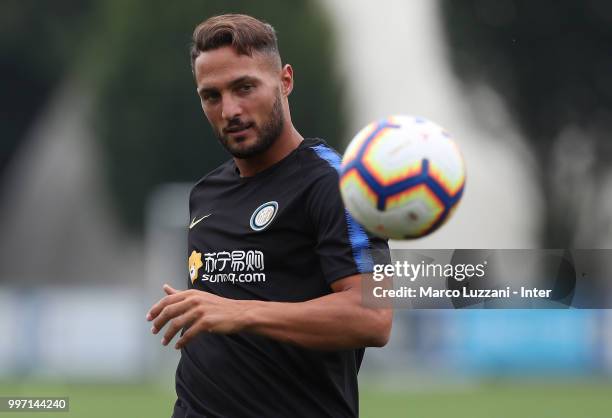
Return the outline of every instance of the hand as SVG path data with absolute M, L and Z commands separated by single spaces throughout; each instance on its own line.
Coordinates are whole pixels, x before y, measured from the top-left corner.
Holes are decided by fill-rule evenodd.
M 201 332 L 211 332 L 225 334 L 239 332 L 245 328 L 244 314 L 247 310 L 248 302 L 220 297 L 210 293 L 193 289 L 182 291 L 177 290 L 166 284 L 163 289 L 167 295 L 154 305 L 147 314 L 146 319 L 153 322 L 152 333 L 157 334 L 169 321 L 169 325 L 162 339 L 162 344 L 166 346 L 181 329 L 188 328 L 175 345 L 176 350 L 182 348 L 196 335 Z

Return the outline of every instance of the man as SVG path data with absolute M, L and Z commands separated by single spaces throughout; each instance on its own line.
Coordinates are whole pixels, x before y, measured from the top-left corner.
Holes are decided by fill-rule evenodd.
M 370 249 L 387 249 L 387 242 L 369 237 L 345 210 L 338 191 L 339 156 L 320 139 L 303 139 L 291 122 L 288 99 L 293 87 L 293 68 L 282 64 L 273 27 L 246 15 L 220 15 L 209 19 L 195 28 L 191 53 L 192 67 L 202 108 L 218 138 L 233 158 L 198 181 L 190 194 L 189 265 L 189 290 L 179 291 L 164 285 L 166 296 L 153 306 L 147 315 L 155 335 L 168 323 L 162 342 L 166 346 L 179 330 L 185 330 L 175 346 L 182 351 L 176 374 L 177 399 L 173 417 L 354 417 L 358 415 L 357 374 L 366 346 L 385 346 L 390 332 L 392 311 L 361 306 L 361 275 L 372 271 Z

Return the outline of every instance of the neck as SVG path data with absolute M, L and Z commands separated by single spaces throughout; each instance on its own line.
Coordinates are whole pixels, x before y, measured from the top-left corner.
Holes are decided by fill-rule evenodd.
M 235 163 L 240 173 L 240 177 L 251 177 L 280 161 L 298 147 L 303 138 L 291 123 L 286 123 L 286 127 L 281 134 L 270 148 L 264 152 L 258 155 L 244 159 L 234 158 Z

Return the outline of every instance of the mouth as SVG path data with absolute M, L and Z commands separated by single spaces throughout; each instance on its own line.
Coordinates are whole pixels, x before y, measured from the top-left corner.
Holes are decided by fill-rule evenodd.
M 232 126 L 234 127 L 224 129 L 225 134 L 233 137 L 237 137 L 244 136 L 249 129 L 254 125 L 253 123 L 249 123 L 244 125 L 238 126 Z

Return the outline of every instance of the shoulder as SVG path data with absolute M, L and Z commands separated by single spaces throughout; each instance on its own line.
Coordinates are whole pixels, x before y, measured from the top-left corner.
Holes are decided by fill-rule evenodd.
M 300 163 L 301 167 L 308 175 L 311 179 L 321 179 L 321 177 L 337 180 L 341 164 L 341 155 L 333 148 L 327 144 L 324 140 L 316 138 L 306 138 L 300 146 Z
M 229 159 L 222 164 L 205 175 L 201 178 L 195 183 L 194 188 L 208 181 L 227 178 L 231 176 L 234 165 L 233 160 Z
M 196 182 L 191 189 L 190 193 L 190 197 L 193 195 L 194 191 L 212 183 L 216 183 L 220 182 L 229 181 L 233 178 L 233 174 L 234 166 L 233 160 L 230 159 L 225 162 L 205 175 Z
M 305 207 L 308 213 L 316 219 L 327 216 L 332 212 L 338 211 L 344 214 L 344 206 L 341 200 L 339 184 L 339 174 L 341 167 L 341 155 L 333 148 L 327 144 L 324 140 L 316 138 L 317 139 L 305 139 L 303 143 L 300 147 L 300 156 L 301 176 L 304 186 L 304 193 L 306 202 Z

